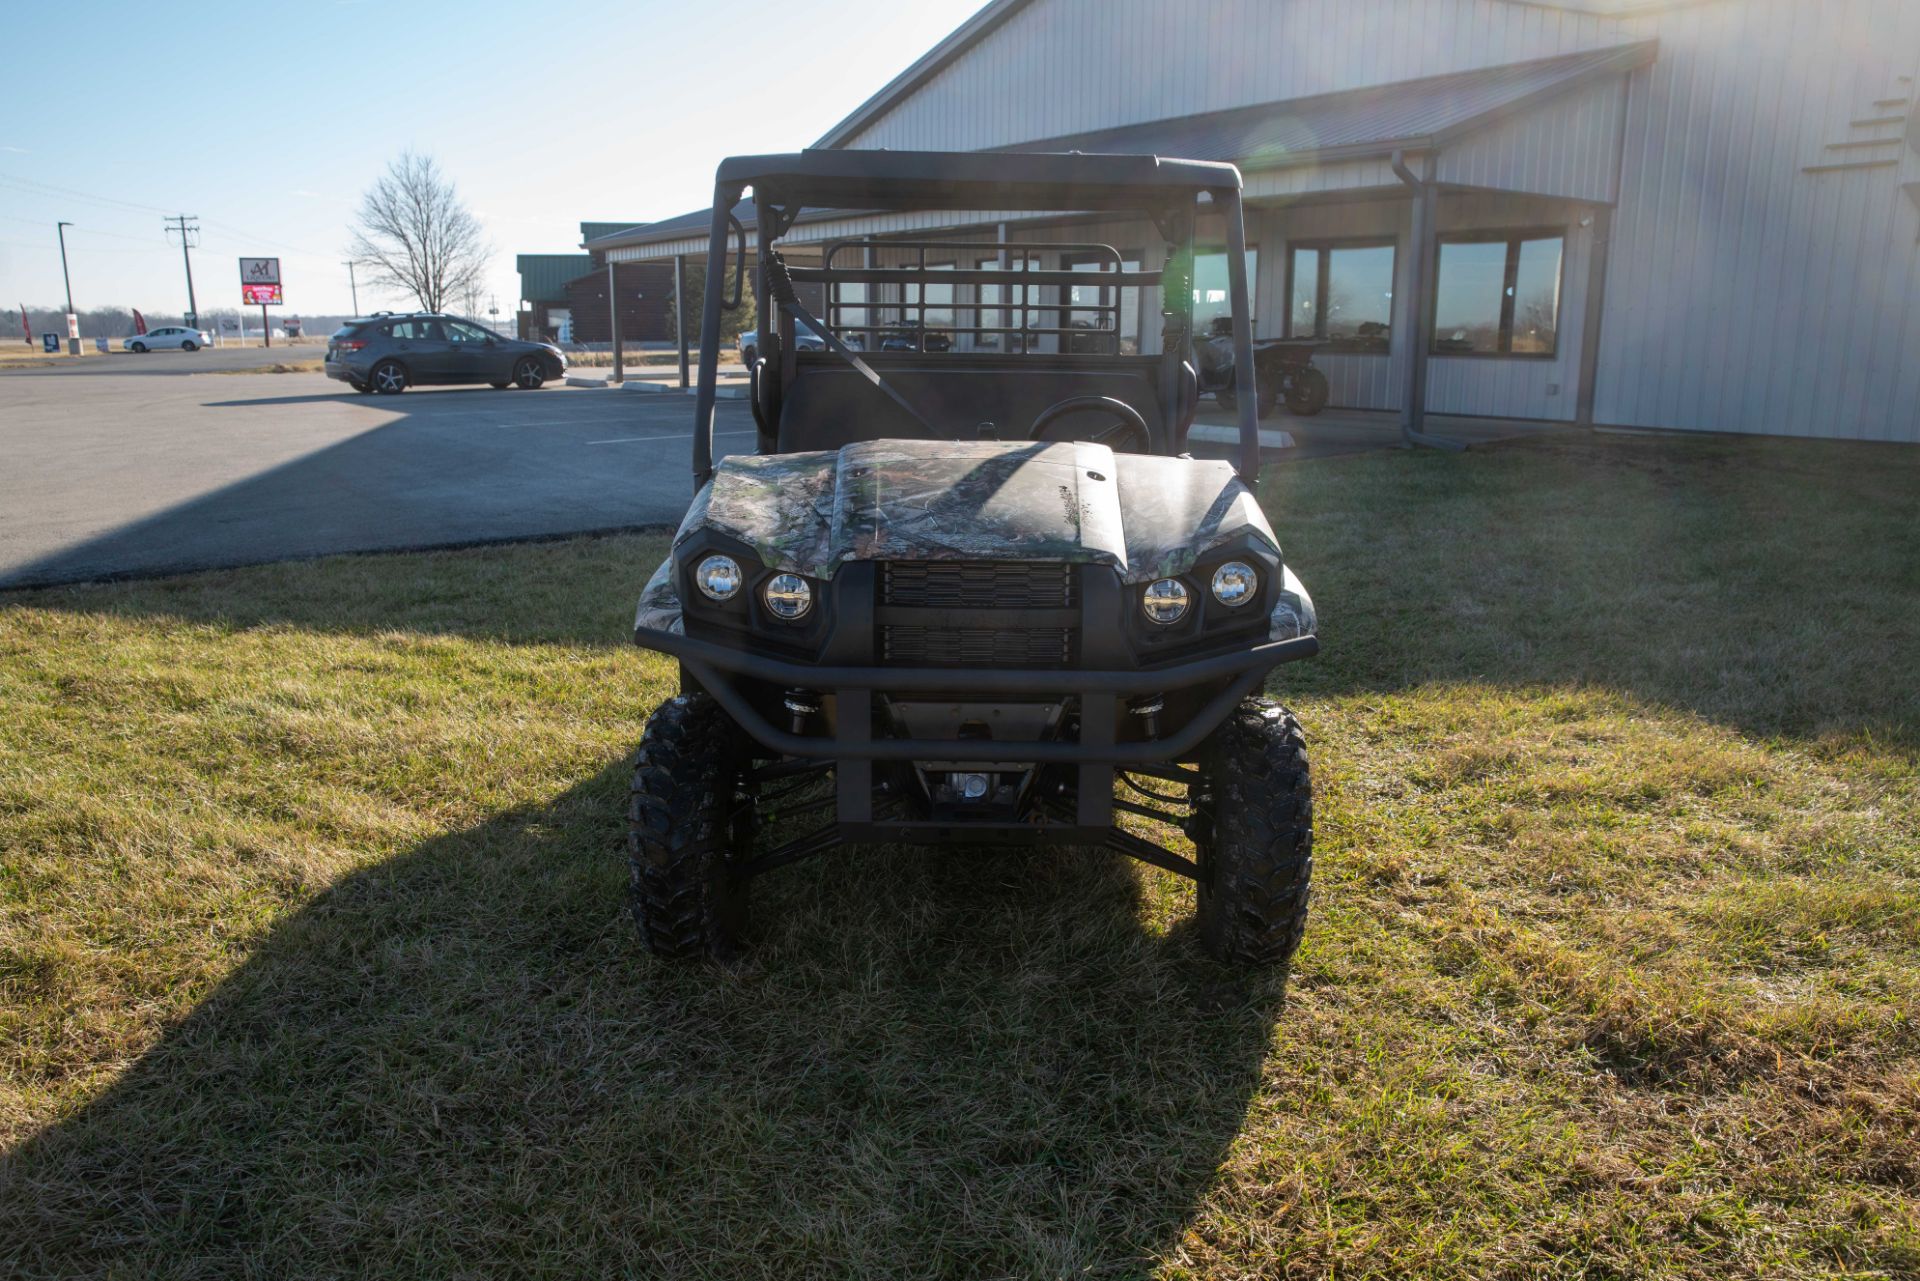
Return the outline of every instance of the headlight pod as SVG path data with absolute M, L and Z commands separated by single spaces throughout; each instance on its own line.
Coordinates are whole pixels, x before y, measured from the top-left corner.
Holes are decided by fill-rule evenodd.
M 808 581 L 799 575 L 783 572 L 772 577 L 763 588 L 762 597 L 769 612 L 784 621 L 795 621 L 805 616 L 811 608 L 813 593 Z
M 1237 608 L 1254 599 L 1258 593 L 1259 581 L 1255 570 L 1244 562 L 1235 560 L 1225 563 L 1216 570 L 1211 579 L 1211 590 L 1214 597 L 1219 603 L 1230 608 Z
M 1175 578 L 1164 578 L 1152 582 L 1146 589 L 1142 598 L 1143 610 L 1150 621 L 1163 626 L 1177 622 L 1185 616 L 1190 606 L 1190 594 L 1185 584 Z
M 712 554 L 700 561 L 694 573 L 694 580 L 701 593 L 714 601 L 723 602 L 731 599 L 738 594 L 744 580 L 740 567 L 734 559 L 723 554 Z

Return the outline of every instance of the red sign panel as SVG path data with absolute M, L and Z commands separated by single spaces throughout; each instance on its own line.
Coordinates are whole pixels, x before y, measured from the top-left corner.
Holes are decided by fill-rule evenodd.
M 277 284 L 242 284 L 243 304 L 257 306 L 282 305 L 283 301 L 281 285 Z

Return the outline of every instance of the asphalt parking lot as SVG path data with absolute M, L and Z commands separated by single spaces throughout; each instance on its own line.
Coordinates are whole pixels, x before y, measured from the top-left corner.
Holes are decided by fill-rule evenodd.
M 426 387 L 393 398 L 359 395 L 319 374 L 242 372 L 281 358 L 313 360 L 316 347 L 92 357 L 0 373 L 0 588 L 211 568 L 341 552 L 418 548 L 677 524 L 690 498 L 691 397 L 616 389 L 549 387 L 538 392 Z M 1283 415 L 1263 425 L 1291 436 L 1292 447 L 1263 451 L 1266 461 L 1293 461 L 1398 445 L 1393 416 L 1334 410 L 1310 420 Z M 719 402 L 715 448 L 721 454 L 753 447 L 751 414 L 743 400 Z M 1432 428 L 1475 443 L 1531 431 L 1529 424 L 1436 418 Z M 1232 419 L 1207 402 L 1199 419 L 1216 439 L 1191 442 L 1196 456 L 1232 457 Z
M 191 368 L 192 356 L 159 355 L 76 361 L 68 367 L 0 375 L 0 587 L 223 566 L 336 552 L 418 547 L 678 523 L 690 497 L 691 399 L 682 396 L 553 387 L 534 392 L 466 388 L 420 389 L 395 397 L 362 396 L 318 374 L 219 374 Z M 719 406 L 718 451 L 752 448 L 751 416 L 742 401 Z

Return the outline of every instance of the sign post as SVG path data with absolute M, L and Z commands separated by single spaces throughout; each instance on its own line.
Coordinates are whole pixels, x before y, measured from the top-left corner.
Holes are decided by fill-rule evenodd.
M 244 258 L 239 259 L 242 288 L 243 305 L 260 305 L 262 312 L 262 327 L 265 347 L 271 347 L 271 328 L 267 312 L 269 305 L 284 305 L 279 258 Z

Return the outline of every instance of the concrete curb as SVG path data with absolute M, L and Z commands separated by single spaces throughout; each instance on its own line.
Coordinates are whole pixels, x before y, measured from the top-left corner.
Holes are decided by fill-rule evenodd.
M 667 394 L 690 395 L 694 394 L 694 389 L 681 389 L 677 383 L 655 382 L 630 380 L 624 384 L 624 388 L 629 391 L 653 394 Z M 721 385 L 716 388 L 716 396 L 720 399 L 748 399 L 749 389 L 744 383 L 735 385 Z
M 565 378 L 565 385 L 571 387 L 594 388 L 606 388 L 609 384 L 608 379 L 604 377 L 595 377 L 582 375 L 568 374 Z
M 1190 428 L 1188 435 L 1190 439 L 1216 443 L 1238 444 L 1240 437 L 1238 428 L 1197 424 Z M 1262 428 L 1259 432 L 1261 448 L 1293 448 L 1297 444 L 1290 433 L 1283 430 Z

